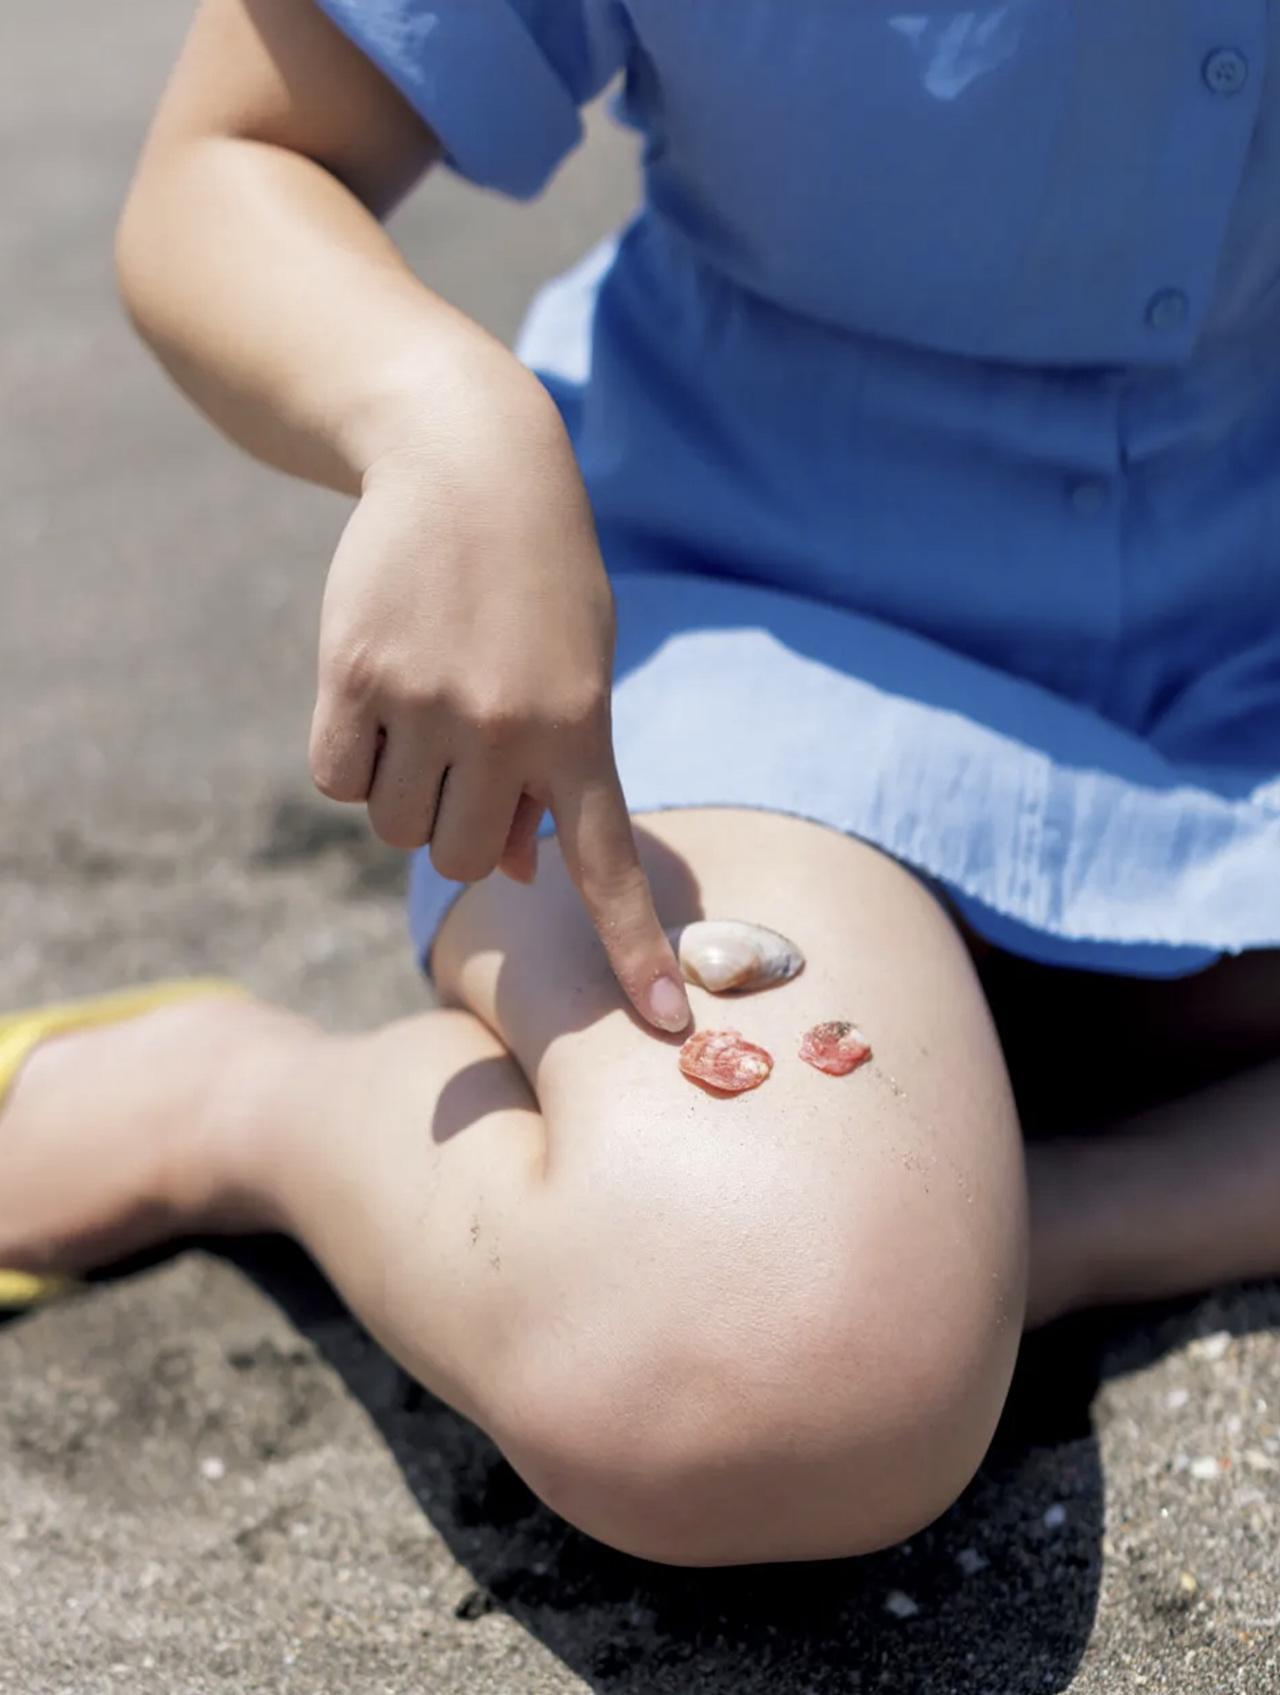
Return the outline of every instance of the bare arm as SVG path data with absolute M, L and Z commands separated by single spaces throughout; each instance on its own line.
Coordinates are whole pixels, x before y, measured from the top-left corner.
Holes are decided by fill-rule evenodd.
M 256 456 L 285 470 L 354 494 L 371 462 L 418 430 L 432 401 L 476 366 L 499 371 L 534 412 L 546 405 L 538 386 L 499 343 L 428 290 L 410 271 L 377 221 L 422 177 L 440 153 L 435 138 L 398 93 L 309 0 L 204 0 L 159 110 L 118 231 L 117 264 L 123 297 L 140 332 L 185 392 L 225 433 Z
M 432 132 L 310 0 L 204 0 L 157 116 L 118 233 L 118 267 L 123 295 L 138 328 L 181 387 L 230 438 L 276 467 L 361 497 L 332 563 L 325 595 L 311 763 L 317 785 L 334 799 L 366 802 L 377 833 L 403 849 L 427 843 L 442 874 L 471 882 L 498 868 L 525 881 L 534 875 L 538 819 L 550 807 L 570 870 L 623 989 L 642 1016 L 669 1030 L 688 1023 L 687 999 L 640 866 L 613 758 L 609 720 L 614 611 L 587 501 L 560 418 L 542 387 L 496 340 L 422 286 L 377 222 L 439 157 Z

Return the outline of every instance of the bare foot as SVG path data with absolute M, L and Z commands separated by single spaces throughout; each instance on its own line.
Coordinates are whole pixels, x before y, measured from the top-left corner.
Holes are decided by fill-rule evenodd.
M 296 1061 L 298 1044 L 315 1038 L 301 1021 L 248 1001 L 212 998 L 166 1008 L 120 1024 L 63 1035 L 43 1044 L 28 1058 L 0 1110 L 0 1265 L 28 1271 L 80 1271 L 177 1234 L 198 1229 L 253 1229 L 271 1225 L 244 1174 L 254 1167 L 244 1156 L 247 1142 L 269 1136 L 269 1125 L 251 1125 L 244 1104 L 254 1093 L 241 1087 L 246 1067 L 277 1065 L 283 1047 Z

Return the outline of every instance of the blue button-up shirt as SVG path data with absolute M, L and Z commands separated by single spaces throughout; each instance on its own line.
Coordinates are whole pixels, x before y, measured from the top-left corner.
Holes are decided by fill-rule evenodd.
M 644 204 L 592 301 L 590 380 L 561 394 L 612 569 L 682 578 L 683 636 L 744 619 L 750 591 L 781 591 L 809 608 L 828 671 L 867 681 L 866 630 L 888 629 L 903 673 L 880 676 L 888 693 L 928 704 L 931 653 L 970 668 L 971 688 L 939 690 L 927 732 L 904 711 L 847 778 L 847 803 L 816 799 L 805 756 L 817 721 L 729 793 L 628 712 L 620 695 L 620 757 L 631 797 L 651 805 L 716 797 L 788 807 L 870 835 L 963 895 L 1048 936 L 1206 949 L 1280 943 L 1280 822 L 1280 100 L 1275 81 L 1280 8 L 1261 0 L 1014 0 L 971 6 L 890 0 L 321 0 L 436 129 L 454 166 L 481 184 L 532 195 L 580 137 L 579 107 L 622 73 L 621 116 L 644 135 Z M 676 632 L 656 590 L 624 629 L 623 662 L 638 674 Z M 1036 803 L 1016 781 L 997 804 L 975 772 L 1036 758 Z M 770 722 L 799 724 L 796 689 L 778 684 Z M 960 718 L 973 730 L 950 768 L 938 753 Z M 1079 773 L 1118 783 L 1100 800 Z M 973 750 L 988 731 L 1003 738 L 1000 752 Z

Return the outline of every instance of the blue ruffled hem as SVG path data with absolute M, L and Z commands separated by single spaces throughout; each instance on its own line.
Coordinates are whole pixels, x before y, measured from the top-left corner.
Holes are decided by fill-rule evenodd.
M 1220 780 L 1174 767 L 1143 739 L 1026 681 L 989 669 L 914 634 L 804 599 L 723 579 L 622 570 L 614 578 L 620 618 L 614 741 L 627 799 L 634 812 L 712 805 L 763 808 L 807 817 L 870 842 L 943 887 L 975 930 L 1000 947 L 1049 964 L 1132 975 L 1173 977 L 1201 969 L 1223 953 L 1280 945 L 1280 811 L 1262 773 L 1222 772 Z M 414 867 L 411 927 L 422 958 L 456 891 L 421 855 Z

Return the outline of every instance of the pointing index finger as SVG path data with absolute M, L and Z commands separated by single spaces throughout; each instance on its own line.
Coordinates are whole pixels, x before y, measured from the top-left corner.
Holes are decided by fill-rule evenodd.
M 554 796 L 552 807 L 565 863 L 624 993 L 640 1016 L 656 1028 L 673 1033 L 686 1029 L 692 1018 L 679 966 L 655 911 L 649 884 L 638 854 L 620 783 L 610 761 L 609 769 L 563 789 Z

